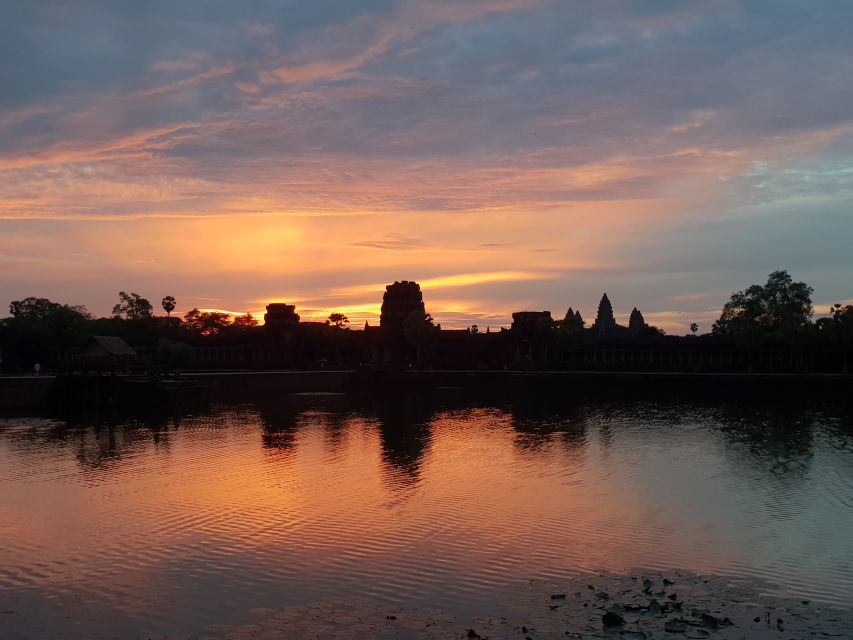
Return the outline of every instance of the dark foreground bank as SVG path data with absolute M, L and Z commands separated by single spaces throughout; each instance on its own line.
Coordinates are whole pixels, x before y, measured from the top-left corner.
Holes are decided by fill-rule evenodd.
M 561 639 L 615 638 L 637 640 L 676 638 L 730 640 L 781 640 L 812 638 L 853 638 L 853 611 L 829 608 L 804 600 L 781 599 L 762 594 L 760 583 L 718 576 L 703 576 L 683 571 L 642 571 L 590 574 L 563 580 L 532 581 L 512 588 L 511 595 L 496 603 L 492 615 L 469 618 L 454 617 L 436 609 L 387 607 L 359 598 L 335 599 L 277 610 L 260 609 L 250 612 L 257 620 L 240 626 L 212 626 L 209 631 L 224 640 L 299 640 L 306 639 L 349 640 L 372 638 L 441 640 L 455 638 L 470 640 Z
M 362 369 L 333 371 L 192 371 L 165 378 L 127 375 L 0 376 L 0 412 L 60 410 L 78 407 L 106 407 L 161 406 L 168 409 L 190 402 L 197 404 L 219 399 L 300 393 L 382 393 L 388 391 L 470 391 L 480 393 L 542 392 L 562 395 L 655 393 L 700 393 L 791 393 L 842 398 L 853 392 L 853 374 L 731 373 L 544 371 L 461 371 Z

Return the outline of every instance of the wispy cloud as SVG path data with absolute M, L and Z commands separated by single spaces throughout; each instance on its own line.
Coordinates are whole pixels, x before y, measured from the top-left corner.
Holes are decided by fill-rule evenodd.
M 385 283 L 404 277 L 419 278 L 436 306 L 460 322 L 517 308 L 590 308 L 605 288 L 680 328 L 676 310 L 695 316 L 721 304 L 714 297 L 743 287 L 781 265 L 813 283 L 822 299 L 847 298 L 853 259 L 842 245 L 851 232 L 853 125 L 853 47 L 848 34 L 853 8 L 796 3 L 574 3 L 551 0 L 317 0 L 282 10 L 263 0 L 216 4 L 156 0 L 134 4 L 17 3 L 0 24 L 0 263 L 17 277 L 0 282 L 0 296 L 73 291 L 94 309 L 112 306 L 86 284 L 106 272 L 109 287 L 165 288 L 177 281 L 188 294 L 221 294 L 223 308 L 257 307 L 262 297 L 288 293 L 321 313 L 333 303 L 349 303 L 355 313 L 372 314 Z
M 392 236 L 384 239 L 368 240 L 364 240 L 352 243 L 351 246 L 390 251 L 402 251 L 425 250 L 430 247 L 422 238 L 399 236 Z

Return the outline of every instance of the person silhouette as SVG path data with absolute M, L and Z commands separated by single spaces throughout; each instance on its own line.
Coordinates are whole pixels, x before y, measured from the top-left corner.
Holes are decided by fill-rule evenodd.
M 35 363 L 34 368 L 34 375 L 38 376 L 40 375 L 41 367 L 40 363 Z

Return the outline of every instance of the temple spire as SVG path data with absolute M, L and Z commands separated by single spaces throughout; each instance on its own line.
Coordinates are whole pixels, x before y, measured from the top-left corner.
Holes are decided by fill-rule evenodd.
M 629 329 L 635 332 L 637 332 L 643 329 L 647 326 L 642 314 L 635 306 L 631 313 L 629 320 Z
M 595 325 L 600 329 L 610 328 L 616 325 L 615 319 L 610 301 L 606 293 L 604 293 L 599 304 Z

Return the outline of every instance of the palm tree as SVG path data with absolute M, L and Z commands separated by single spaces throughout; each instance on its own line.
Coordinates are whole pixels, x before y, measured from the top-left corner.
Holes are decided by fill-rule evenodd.
M 161 303 L 163 308 L 166 312 L 168 317 L 170 317 L 171 312 L 175 309 L 176 305 L 176 299 L 172 296 L 167 296 L 163 298 Z

